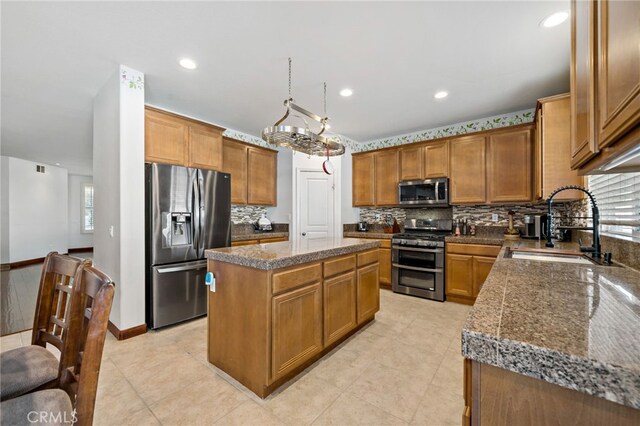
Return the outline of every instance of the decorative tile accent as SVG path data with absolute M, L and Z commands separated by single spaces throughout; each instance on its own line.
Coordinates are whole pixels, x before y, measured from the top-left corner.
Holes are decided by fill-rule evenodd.
M 532 122 L 534 118 L 535 109 L 529 109 L 465 122 L 454 124 L 392 137 L 355 144 L 353 147 L 353 152 L 358 152 L 374 150 L 386 147 L 399 145 L 428 140 L 451 136 L 461 135 L 480 131 L 505 127 Z
M 252 206 L 236 205 L 232 205 L 231 210 L 231 220 L 233 224 L 252 224 L 256 222 L 261 218 L 263 214 L 266 215 L 267 211 L 266 207 L 262 206 Z
M 124 85 L 130 89 L 139 90 L 144 90 L 144 74 L 138 71 L 122 66 L 121 67 L 121 84 Z
M 232 129 L 226 129 L 223 133 L 224 136 L 235 139 L 252 144 L 263 147 L 274 149 L 276 148 L 275 146 L 270 144 L 258 137 L 248 134 Z

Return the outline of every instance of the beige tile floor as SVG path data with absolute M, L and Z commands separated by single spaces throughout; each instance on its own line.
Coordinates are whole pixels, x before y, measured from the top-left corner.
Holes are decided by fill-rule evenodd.
M 94 425 L 278 425 L 282 424 L 299 425 L 459 425 L 463 408 L 462 389 L 462 358 L 460 354 L 460 330 L 470 307 L 448 302 L 444 304 L 381 291 L 381 308 L 376 320 L 266 399 L 261 400 L 206 361 L 206 318 L 120 342 L 109 335 L 105 346 L 94 419 Z M 30 343 L 30 331 L 0 338 L 0 346 L 2 351 Z

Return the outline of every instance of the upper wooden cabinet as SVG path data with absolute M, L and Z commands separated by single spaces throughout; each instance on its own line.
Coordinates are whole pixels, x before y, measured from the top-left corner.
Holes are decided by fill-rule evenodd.
M 225 137 L 223 143 L 223 171 L 231 175 L 231 204 L 270 205 L 277 205 L 277 151 L 251 145 Z
M 375 153 L 375 204 L 379 206 L 390 205 L 398 205 L 398 184 L 399 180 L 398 171 L 398 149 L 380 151 Z
M 440 141 L 428 143 L 424 146 L 424 169 L 423 178 L 430 178 L 447 177 L 449 174 L 449 141 L 445 140 L 444 141 Z
M 486 151 L 486 138 L 483 134 L 478 136 L 469 136 L 457 138 L 450 141 L 450 200 L 451 204 L 478 203 L 486 203 L 486 167 L 485 163 Z
M 400 172 L 399 181 L 418 180 L 423 179 L 424 175 L 423 169 L 424 161 L 424 146 L 420 145 L 412 145 L 406 146 L 399 149 Z
M 598 77 L 597 81 L 598 91 L 598 147 L 602 148 L 611 144 L 619 137 L 637 125 L 640 121 L 640 3 L 636 1 L 621 1 L 599 0 L 597 14 L 599 23 L 598 28 Z
M 570 122 L 570 114 L 571 103 L 569 93 L 538 100 L 536 113 L 535 166 L 535 199 L 547 199 L 553 191 L 561 186 L 570 185 L 584 186 L 584 178 L 578 175 L 576 171 L 571 169 Z M 583 198 L 584 193 L 580 191 L 563 191 L 557 195 L 557 200 L 574 200 Z
M 373 206 L 375 203 L 375 160 L 373 151 L 368 153 L 352 155 L 352 202 L 353 206 Z
M 247 178 L 247 203 L 251 205 L 266 205 L 275 206 L 277 203 L 277 151 L 268 150 L 256 147 L 247 147 L 247 163 L 248 167 Z
M 222 128 L 194 120 L 150 107 L 145 107 L 145 161 L 217 170 L 222 170 Z
M 488 201 L 492 203 L 531 201 L 532 197 L 532 130 L 530 129 L 512 130 L 489 135 L 487 145 L 487 187 Z

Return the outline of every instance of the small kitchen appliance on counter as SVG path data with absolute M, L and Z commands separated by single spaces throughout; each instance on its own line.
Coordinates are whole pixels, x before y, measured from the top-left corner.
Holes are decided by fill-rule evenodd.
M 368 230 L 368 223 L 366 222 L 358 222 L 357 227 L 357 231 L 360 232 L 367 232 Z
M 271 232 L 273 229 L 272 223 L 263 213 L 263 216 L 256 222 L 254 226 L 256 231 L 261 232 Z
M 524 216 L 524 223 L 525 227 L 523 233 L 522 238 L 535 239 L 547 239 L 547 234 L 548 214 L 532 214 Z

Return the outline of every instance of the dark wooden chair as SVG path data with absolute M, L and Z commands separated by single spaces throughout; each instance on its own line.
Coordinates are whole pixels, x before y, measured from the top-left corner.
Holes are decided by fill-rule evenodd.
M 51 252 L 46 256 L 42 271 L 32 331 L 32 344 L 5 352 L 0 354 L 0 400 L 2 401 L 38 390 L 56 387 L 61 376 L 65 352 L 69 352 L 70 324 L 71 318 L 72 300 L 84 266 L 90 264 L 90 261 Z M 60 361 L 45 347 L 48 342 L 60 351 Z
M 115 286 L 109 277 L 100 271 L 90 266 L 85 266 L 82 272 L 79 287 L 73 299 L 69 326 L 70 332 L 68 342 L 61 357 L 62 371 L 59 383 L 60 388 L 42 390 L 5 401 L 0 404 L 0 424 L 24 424 L 30 412 L 46 412 L 79 426 L 92 425 L 99 374 L 107 328 L 115 290 Z

